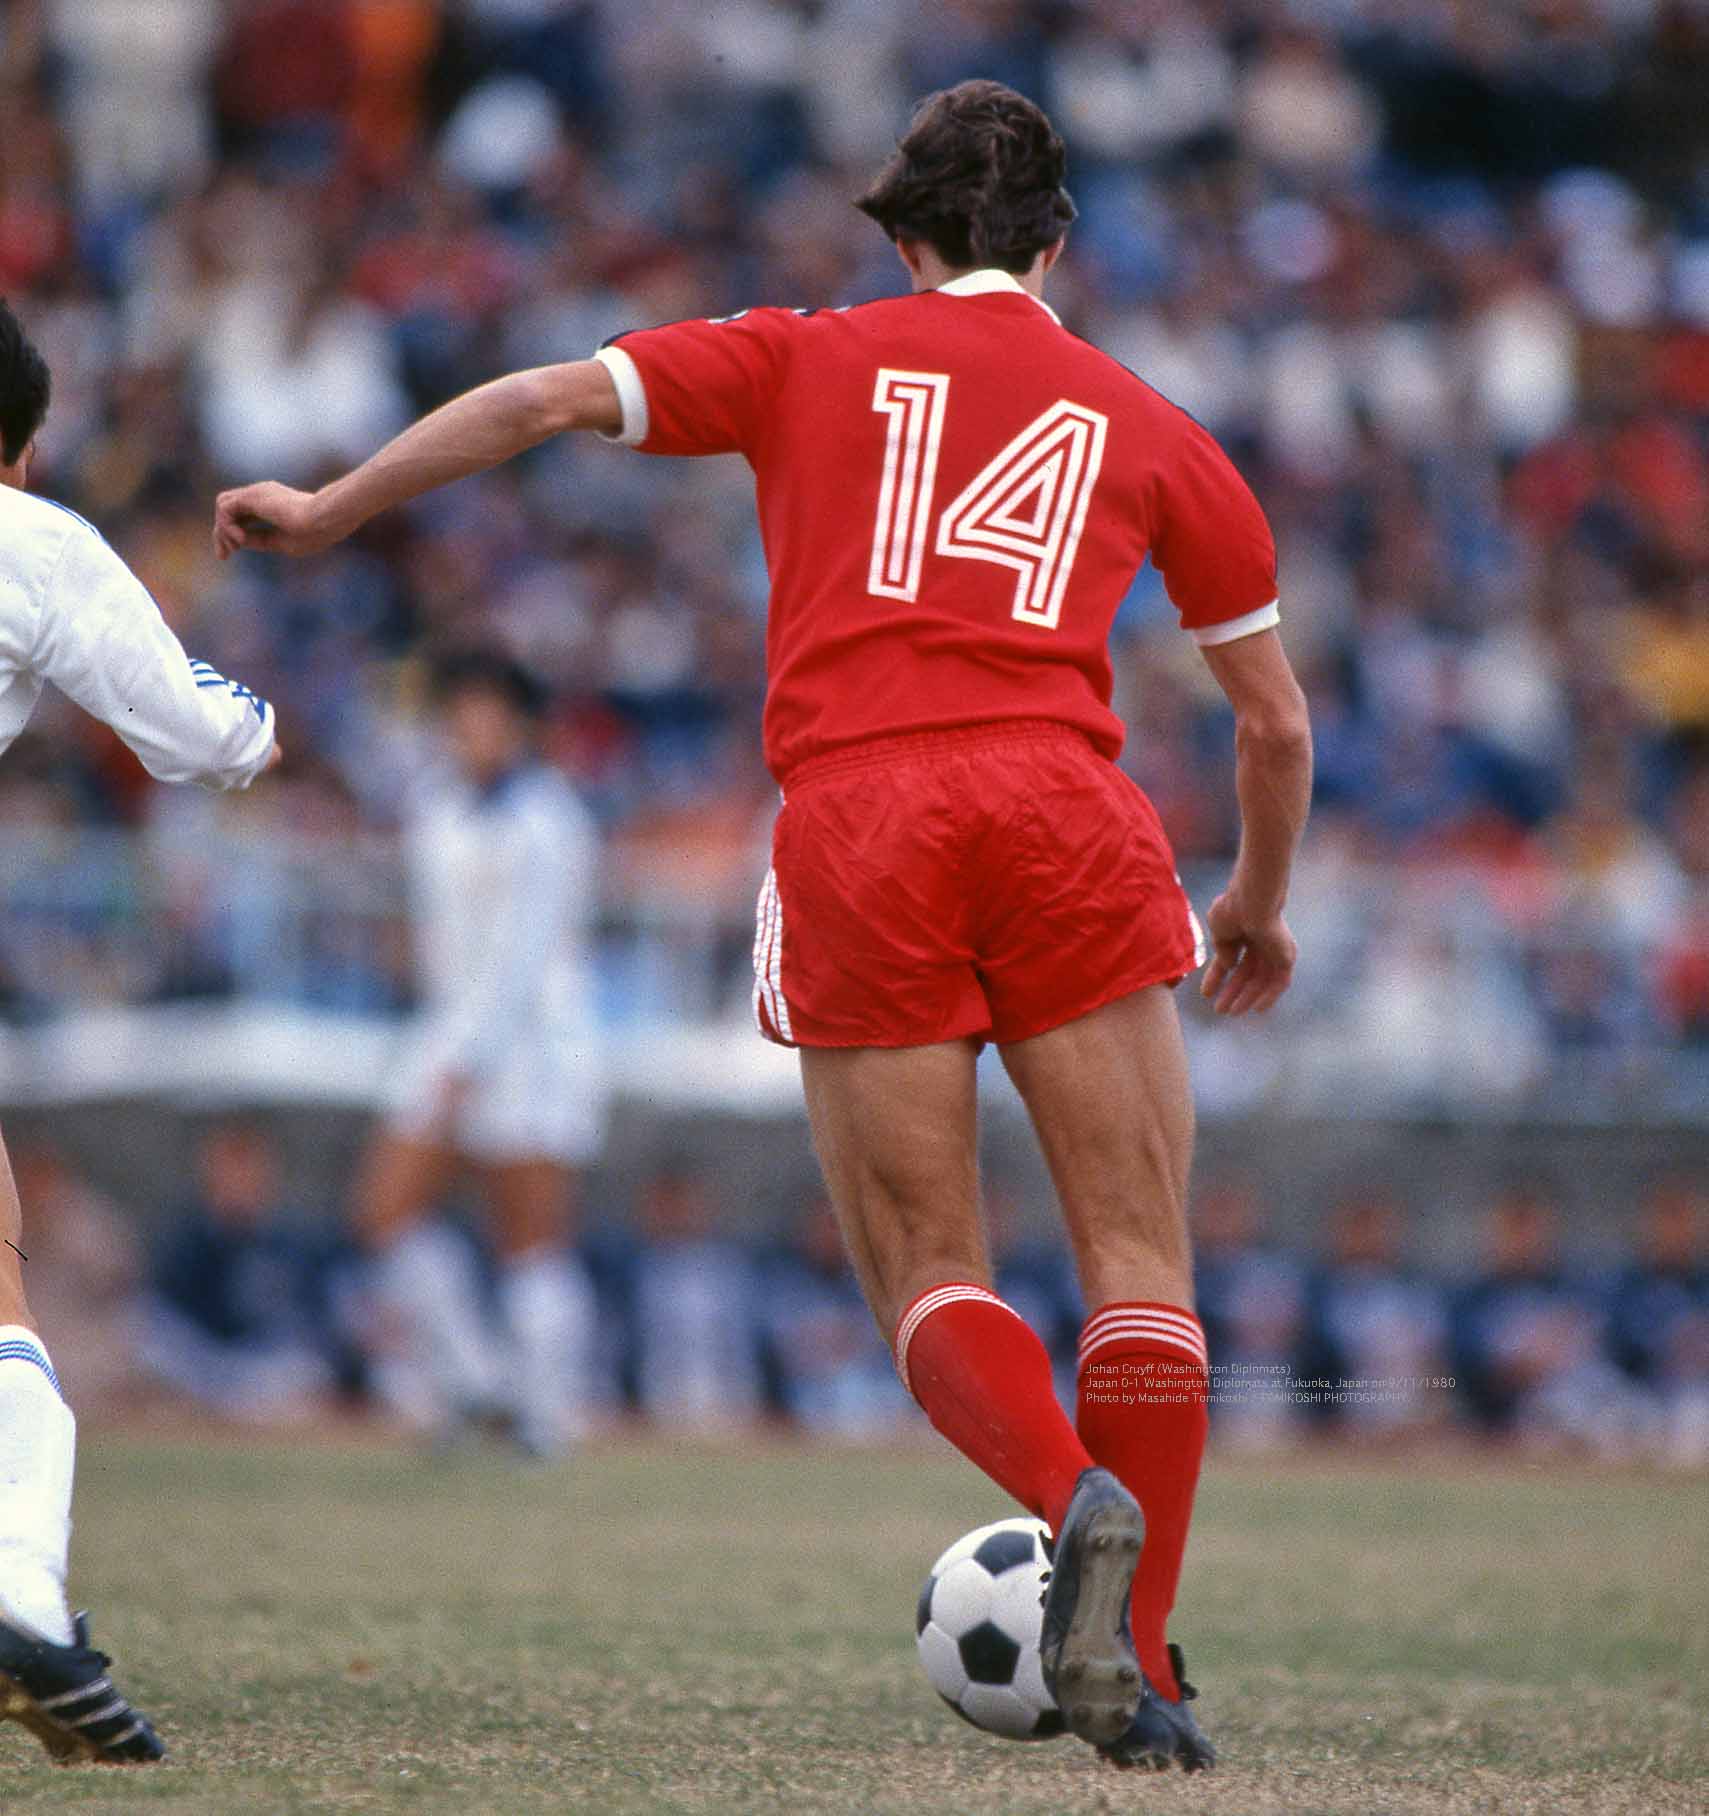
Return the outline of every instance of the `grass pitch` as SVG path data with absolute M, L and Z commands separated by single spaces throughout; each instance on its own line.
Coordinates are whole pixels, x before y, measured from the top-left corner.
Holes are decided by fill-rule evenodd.
M 92 1439 L 81 1460 L 74 1584 L 137 1701 L 155 1717 L 174 1754 L 163 1769 L 52 1768 L 20 1729 L 0 1727 L 0 1810 L 241 1812 L 754 1812 L 1033 1816 L 1136 1810 L 1262 1816 L 1709 1812 L 1709 1495 L 1699 1480 L 1479 1465 L 1212 1461 L 1177 1621 L 1225 1767 L 1202 1779 L 1114 1773 L 1073 1740 L 1024 1747 L 978 1736 L 940 1707 L 913 1658 L 911 1612 L 919 1581 L 944 1542 L 1005 1510 L 1001 1497 L 944 1449 L 872 1453 L 784 1447 L 597 1446 L 564 1470 L 526 1472 L 489 1455 L 435 1462 L 395 1453 L 267 1443 L 238 1448 Z

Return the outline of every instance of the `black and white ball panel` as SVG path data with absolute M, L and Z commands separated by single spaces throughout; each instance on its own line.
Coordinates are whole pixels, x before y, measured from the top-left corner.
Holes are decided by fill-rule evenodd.
M 1048 1535 L 1038 1520 L 1017 1518 L 976 1529 L 945 1550 L 922 1589 L 916 1609 L 916 1635 L 921 1661 L 933 1686 L 961 1717 L 986 1731 L 1014 1739 L 1048 1738 L 1065 1731 L 1062 1719 L 1045 1688 L 1038 1653 L 1043 1591 L 1050 1567 Z
M 993 1578 L 1008 1570 L 1034 1561 L 1039 1551 L 1039 1539 L 1033 1530 L 1004 1525 L 993 1531 L 977 1546 L 972 1556 Z
M 1007 1685 L 1012 1682 L 1021 1656 L 1022 1646 L 995 1621 L 986 1619 L 959 1637 L 958 1646 L 963 1669 L 972 1684 Z

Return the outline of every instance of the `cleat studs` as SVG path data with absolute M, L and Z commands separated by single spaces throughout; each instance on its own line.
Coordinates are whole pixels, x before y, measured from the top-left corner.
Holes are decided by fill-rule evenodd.
M 1125 1685 L 1130 1685 L 1136 1682 L 1138 1678 L 1138 1669 L 1134 1666 L 1125 1664 L 1119 1667 L 1117 1674 L 1118 1681 Z
M 1084 1672 L 1084 1664 L 1077 1660 L 1063 1665 L 1059 1674 L 1062 1680 L 1070 1683 L 1078 1681 Z

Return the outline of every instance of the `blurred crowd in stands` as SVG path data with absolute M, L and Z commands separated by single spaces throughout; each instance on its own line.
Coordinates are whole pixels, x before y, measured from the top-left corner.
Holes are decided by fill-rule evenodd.
M 74 961 L 89 927 L 55 927 L 57 971 L 0 950 L 0 993 L 170 994 L 225 989 L 266 894 L 202 860 L 222 827 L 251 838 L 384 838 L 416 755 L 422 651 L 453 636 L 502 639 L 557 689 L 549 747 L 602 816 L 618 889 L 696 899 L 747 891 L 772 792 L 758 760 L 765 580 L 740 463 L 664 463 L 570 441 L 423 502 L 320 561 L 213 563 L 207 529 L 216 487 L 265 475 L 314 484 L 450 394 L 516 365 L 582 356 L 618 329 L 765 301 L 824 306 L 902 288 L 891 250 L 847 205 L 920 93 L 974 73 L 1006 78 L 1048 106 L 1070 136 L 1079 220 L 1052 296 L 1067 321 L 1210 425 L 1250 478 L 1278 530 L 1286 634 L 1316 715 L 1320 777 L 1300 910 L 1347 1017 L 1352 1069 L 1426 1038 L 1456 937 L 1494 929 L 1497 956 L 1460 969 L 1465 1020 L 1433 1037 L 1470 1053 L 1470 1089 L 1542 1053 L 1709 1047 L 1709 12 L 1695 0 L 1518 0 L 1502 7 L 1367 0 L 642 0 L 147 0 L 13 0 L 0 21 L 0 281 L 53 361 L 56 393 L 36 483 L 90 515 L 145 577 L 187 643 L 278 702 L 289 768 L 250 800 L 216 806 L 156 794 L 121 749 L 74 713 L 46 711 L 0 772 L 0 837 L 47 839 L 63 868 L 66 827 L 138 827 L 164 842 L 176 965 L 148 976 Z M 1118 689 L 1133 730 L 1125 761 L 1153 794 L 1185 863 L 1224 859 L 1235 833 L 1228 722 L 1148 569 L 1119 624 Z M 297 994 L 385 1010 L 400 992 L 383 952 L 352 953 L 333 926 Z M 88 925 L 122 911 L 97 890 Z
M 1356 1193 L 1329 1207 L 1313 1251 L 1272 1241 L 1251 1179 L 1211 1177 L 1196 1194 L 1197 1295 L 1213 1361 L 1213 1428 L 1220 1443 L 1261 1448 L 1315 1435 L 1394 1444 L 1464 1437 L 1689 1468 L 1709 1467 L 1709 1200 L 1700 1181 L 1660 1176 L 1634 1211 L 1619 1255 L 1570 1250 L 1551 1196 L 1536 1180 L 1517 1180 L 1487 1209 L 1482 1252 L 1452 1279 L 1414 1264 L 1407 1209 L 1384 1189 Z M 386 1415 L 387 1338 L 361 1257 L 326 1214 L 292 1202 L 271 1136 L 259 1122 L 215 1123 L 200 1136 L 194 1189 L 146 1249 L 134 1222 L 48 1147 L 25 1144 L 15 1158 L 33 1229 L 32 1295 L 77 1409 L 95 1416 L 177 1403 L 248 1421 Z M 826 1205 L 809 1201 L 793 1225 L 762 1241 L 736 1239 L 710 1180 L 686 1155 L 662 1154 L 628 1205 L 596 1206 L 577 1247 L 599 1303 L 598 1339 L 585 1391 L 589 1424 L 737 1433 L 763 1425 L 846 1441 L 892 1437 L 920 1423 L 867 1313 Z M 1023 1236 L 1017 1208 L 996 1192 L 988 1204 L 999 1288 L 1047 1341 L 1069 1404 L 1082 1306 L 1062 1245 Z

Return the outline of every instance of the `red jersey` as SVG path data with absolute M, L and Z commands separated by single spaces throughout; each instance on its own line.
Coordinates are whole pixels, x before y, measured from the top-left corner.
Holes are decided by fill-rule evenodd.
M 623 441 L 655 455 L 743 454 L 753 468 L 770 581 L 765 756 L 780 782 L 802 761 L 867 739 L 1015 719 L 1059 721 L 1081 730 L 1105 756 L 1119 753 L 1124 729 L 1112 709 L 1108 638 L 1116 610 L 1149 552 L 1185 625 L 1205 642 L 1226 640 L 1276 623 L 1275 544 L 1258 503 L 1209 433 L 1114 360 L 1072 334 L 1009 274 L 984 269 L 932 291 L 832 311 L 769 309 L 627 333 L 600 352 L 623 402 Z

